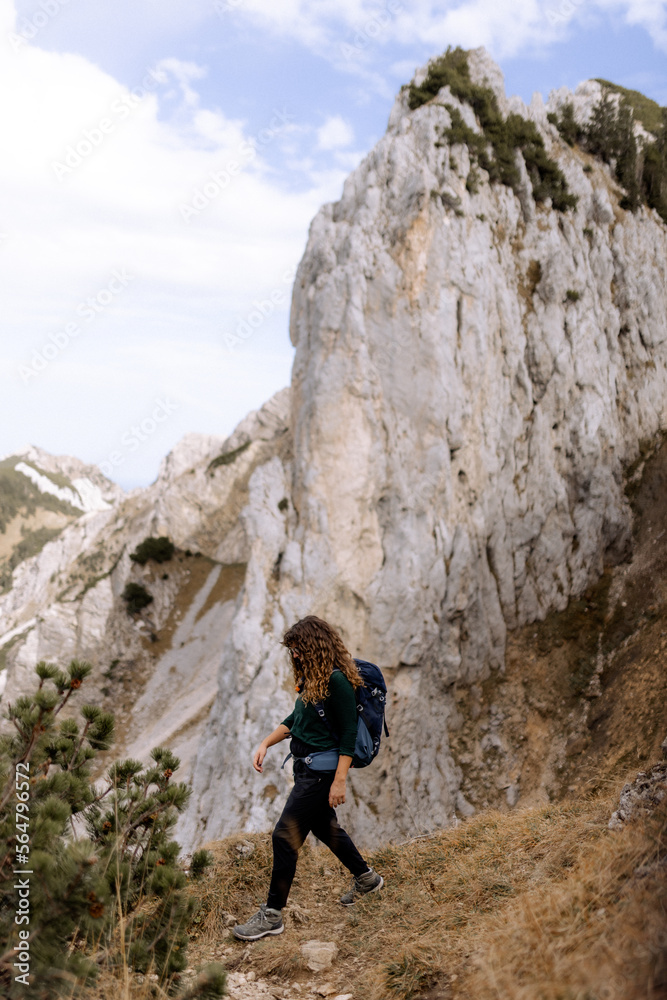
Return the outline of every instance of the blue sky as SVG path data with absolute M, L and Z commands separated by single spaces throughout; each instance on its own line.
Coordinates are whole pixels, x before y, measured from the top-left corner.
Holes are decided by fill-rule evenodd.
M 0 159 L 0 256 L 3 278 L 0 348 L 0 454 L 9 454 L 29 441 L 55 453 L 68 453 L 98 464 L 126 489 L 153 481 L 162 455 L 188 430 L 225 435 L 248 412 L 289 382 L 292 352 L 287 333 L 291 277 L 304 249 L 309 221 L 322 203 L 338 197 L 345 177 L 383 133 L 395 93 L 418 66 L 450 45 L 485 45 L 504 70 L 508 94 L 530 95 L 598 75 L 639 90 L 667 105 L 667 4 L 649 0 L 462 0 L 456 3 L 400 0 L 21 0 L 0 0 L 1 127 L 8 155 Z M 131 427 L 150 419 L 161 400 L 165 418 L 132 450 L 126 445 Z

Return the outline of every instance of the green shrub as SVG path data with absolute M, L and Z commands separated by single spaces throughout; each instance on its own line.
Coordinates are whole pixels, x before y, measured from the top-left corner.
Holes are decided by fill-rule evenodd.
M 566 292 L 566 300 L 569 302 L 577 302 L 581 298 L 581 294 L 578 290 L 568 289 Z
M 583 133 L 581 126 L 579 126 L 574 117 L 574 107 L 572 102 L 566 102 L 561 106 L 560 113 L 550 113 L 546 116 L 550 122 L 556 126 L 562 138 L 571 146 L 573 146 L 580 141 Z
M 172 541 L 166 536 L 148 537 L 136 547 L 135 551 L 130 555 L 130 559 L 144 566 L 150 559 L 160 564 L 171 560 L 175 551 L 175 547 Z
M 606 91 L 620 94 L 622 98 L 626 100 L 632 109 L 634 115 L 642 124 L 646 130 L 651 132 L 658 136 L 660 132 L 664 110 L 660 105 L 640 92 L 626 88 L 601 78 L 596 78 L 596 82 L 600 83 Z
M 568 192 L 566 179 L 555 161 L 548 157 L 540 134 L 534 123 L 523 118 L 517 114 L 510 114 L 505 123 L 506 144 L 512 151 L 517 148 L 521 150 L 533 188 L 533 196 L 536 202 L 542 202 L 550 197 L 554 208 L 560 212 L 577 206 L 577 197 Z
M 663 220 L 667 223 L 667 108 L 663 108 L 661 125 L 655 142 L 644 148 L 641 183 L 642 193 L 648 206 L 656 210 Z
M 186 785 L 170 781 L 180 762 L 169 750 L 154 748 L 150 766 L 131 759 L 111 765 L 104 781 L 92 783 L 92 765 L 99 751 L 109 750 L 114 738 L 114 717 L 92 705 L 82 705 L 77 717 L 60 715 L 93 669 L 88 663 L 72 660 L 66 672 L 42 661 L 35 667 L 39 683 L 33 693 L 17 699 L 6 711 L 11 733 L 0 738 L 0 994 L 8 999 L 29 996 L 39 1000 L 77 996 L 97 975 L 96 955 L 112 970 L 125 964 L 157 973 L 160 988 L 174 991 L 176 975 L 186 964 L 187 929 L 195 904 L 186 889 L 186 874 L 177 866 L 178 845 L 169 835 L 190 794 Z M 222 996 L 224 972 L 213 968 L 188 996 Z M 29 898 L 29 924 L 14 922 L 20 907 L 17 879 Z M 24 949 L 28 954 L 25 973 L 13 965 Z M 196 870 L 201 874 L 208 860 L 198 856 Z
M 209 463 L 207 468 L 207 472 L 212 475 L 216 468 L 231 464 L 250 446 L 251 442 L 247 440 L 247 442 L 231 451 L 223 453 Z
M 459 110 L 448 102 L 445 106 L 450 116 L 450 127 L 443 131 L 443 135 L 449 145 L 465 144 L 471 153 L 478 161 L 487 155 L 488 143 L 484 136 L 476 132 L 466 124 Z
M 533 123 L 514 113 L 503 119 L 493 89 L 471 82 L 466 51 L 450 47 L 444 55 L 430 63 L 426 78 L 420 86 L 410 85 L 408 103 L 412 111 L 436 97 L 442 87 L 448 86 L 453 96 L 471 106 L 482 130 L 481 135 L 467 126 L 458 110 L 447 104 L 452 124 L 443 133 L 449 144 L 467 144 L 473 162 L 488 172 L 490 182 L 502 183 L 517 190 L 519 175 L 515 160 L 516 149 L 521 151 L 530 177 L 536 203 L 550 198 L 555 209 L 561 212 L 576 207 L 577 197 L 568 191 L 566 179 L 555 161 L 548 157 L 539 131 Z M 621 207 L 633 211 L 643 204 L 656 210 L 667 223 L 667 110 L 639 93 L 600 79 L 604 90 L 588 124 L 582 127 L 575 121 L 573 102 L 564 103 L 559 112 L 547 116 L 570 146 L 578 144 L 613 167 L 615 176 L 625 192 L 620 202 Z M 655 140 L 639 144 L 634 135 L 635 118 L 655 136 Z M 585 164 L 584 171 L 591 172 L 591 164 Z M 620 100 L 613 99 L 611 94 L 620 94 Z
M 476 194 L 479 189 L 479 175 L 476 169 L 472 167 L 469 172 L 466 179 L 466 190 L 472 195 Z
M 127 610 L 129 614 L 138 613 L 153 602 L 154 598 L 146 589 L 143 585 L 133 582 L 129 582 L 125 587 L 121 596 L 127 605 Z
M 410 85 L 409 97 L 408 101 L 410 109 L 414 110 L 427 102 L 437 95 L 441 88 L 448 85 L 453 95 L 463 101 L 471 103 L 473 95 L 473 85 L 470 79 L 466 52 L 458 46 L 453 50 L 449 47 L 444 55 L 438 59 L 431 62 L 426 78 L 421 86 Z
M 444 85 L 448 85 L 453 96 L 471 106 L 482 130 L 480 135 L 466 124 L 460 112 L 450 104 L 446 104 L 451 123 L 442 133 L 450 145 L 464 144 L 468 147 L 472 161 L 487 172 L 491 182 L 498 182 L 517 190 L 521 180 L 516 162 L 516 150 L 521 150 L 531 181 L 535 200 L 540 203 L 551 197 L 553 207 L 561 212 L 577 206 L 577 197 L 568 192 L 566 179 L 557 164 L 547 156 L 542 138 L 535 124 L 514 113 L 503 119 L 494 93 L 491 88 L 471 82 L 466 52 L 458 46 L 430 64 L 428 74 L 421 86 L 410 85 L 409 106 L 413 110 L 432 99 Z
M 634 133 L 635 109 L 627 96 L 623 95 L 617 105 L 607 88 L 601 99 L 595 107 L 585 132 L 583 142 L 589 151 L 613 167 L 616 179 L 626 192 L 620 203 L 622 208 L 633 211 L 643 204 L 655 209 L 663 220 L 667 223 L 667 109 L 662 109 L 659 123 L 653 118 L 656 139 L 645 143 L 638 143 Z M 623 90 L 612 86 L 612 90 Z

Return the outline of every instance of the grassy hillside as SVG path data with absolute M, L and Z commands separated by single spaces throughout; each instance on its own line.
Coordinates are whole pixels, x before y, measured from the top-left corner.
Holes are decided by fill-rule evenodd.
M 239 837 L 212 845 L 216 866 L 198 892 L 201 903 L 197 937 L 189 956 L 194 967 L 217 955 L 229 969 L 255 980 L 257 991 L 267 981 L 274 996 L 315 996 L 317 988 L 328 982 L 332 992 L 375 1000 L 390 997 L 406 1000 L 413 997 L 527 1000 L 608 1000 L 665 996 L 667 988 L 667 797 L 660 813 L 617 832 L 606 827 L 613 804 L 611 798 L 517 811 L 507 815 L 487 811 L 454 829 L 374 852 L 371 863 L 385 876 L 386 888 L 346 910 L 336 902 L 347 883 L 346 873 L 324 847 L 303 848 L 284 934 L 246 946 L 229 935 L 229 914 L 245 918 L 265 896 L 271 861 L 268 836 L 252 835 L 241 840 L 255 845 L 252 854 L 238 853 Z M 302 941 L 336 941 L 340 950 L 332 969 L 315 975 L 305 967 L 298 948 Z
M 81 515 L 81 511 L 50 493 L 44 493 L 25 475 L 14 467 L 22 460 L 21 456 L 12 456 L 0 462 L 0 594 L 10 588 L 13 570 L 23 561 L 39 553 L 46 543 L 59 535 L 63 528 Z M 56 486 L 66 486 L 73 490 L 72 484 L 65 477 L 46 473 L 31 463 L 41 473 L 48 476 Z

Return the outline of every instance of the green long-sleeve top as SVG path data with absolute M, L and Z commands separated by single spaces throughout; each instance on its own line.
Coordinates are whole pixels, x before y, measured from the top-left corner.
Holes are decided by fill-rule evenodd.
M 319 750 L 325 750 L 338 748 L 341 755 L 354 757 L 357 728 L 357 713 L 356 700 L 353 686 L 341 671 L 337 670 L 332 673 L 329 683 L 329 695 L 321 702 L 329 724 L 339 737 L 338 742 L 334 737 L 311 703 L 305 704 L 299 695 L 296 700 L 294 710 L 282 723 L 290 730 L 291 735 L 309 746 Z

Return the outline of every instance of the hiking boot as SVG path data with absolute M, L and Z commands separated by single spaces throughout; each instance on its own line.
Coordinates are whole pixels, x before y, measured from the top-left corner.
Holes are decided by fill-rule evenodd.
M 238 940 L 251 941 L 257 940 L 267 935 L 276 935 L 282 933 L 284 929 L 281 911 L 276 909 L 269 908 L 266 904 L 261 904 L 259 911 L 250 918 L 245 924 L 235 925 L 232 929 L 232 933 Z
M 362 896 L 368 893 L 380 890 L 384 883 L 382 876 L 375 872 L 373 868 L 369 866 L 369 870 L 358 877 L 353 878 L 351 885 L 350 890 L 341 897 L 340 901 L 342 905 L 348 906 L 353 904 Z

